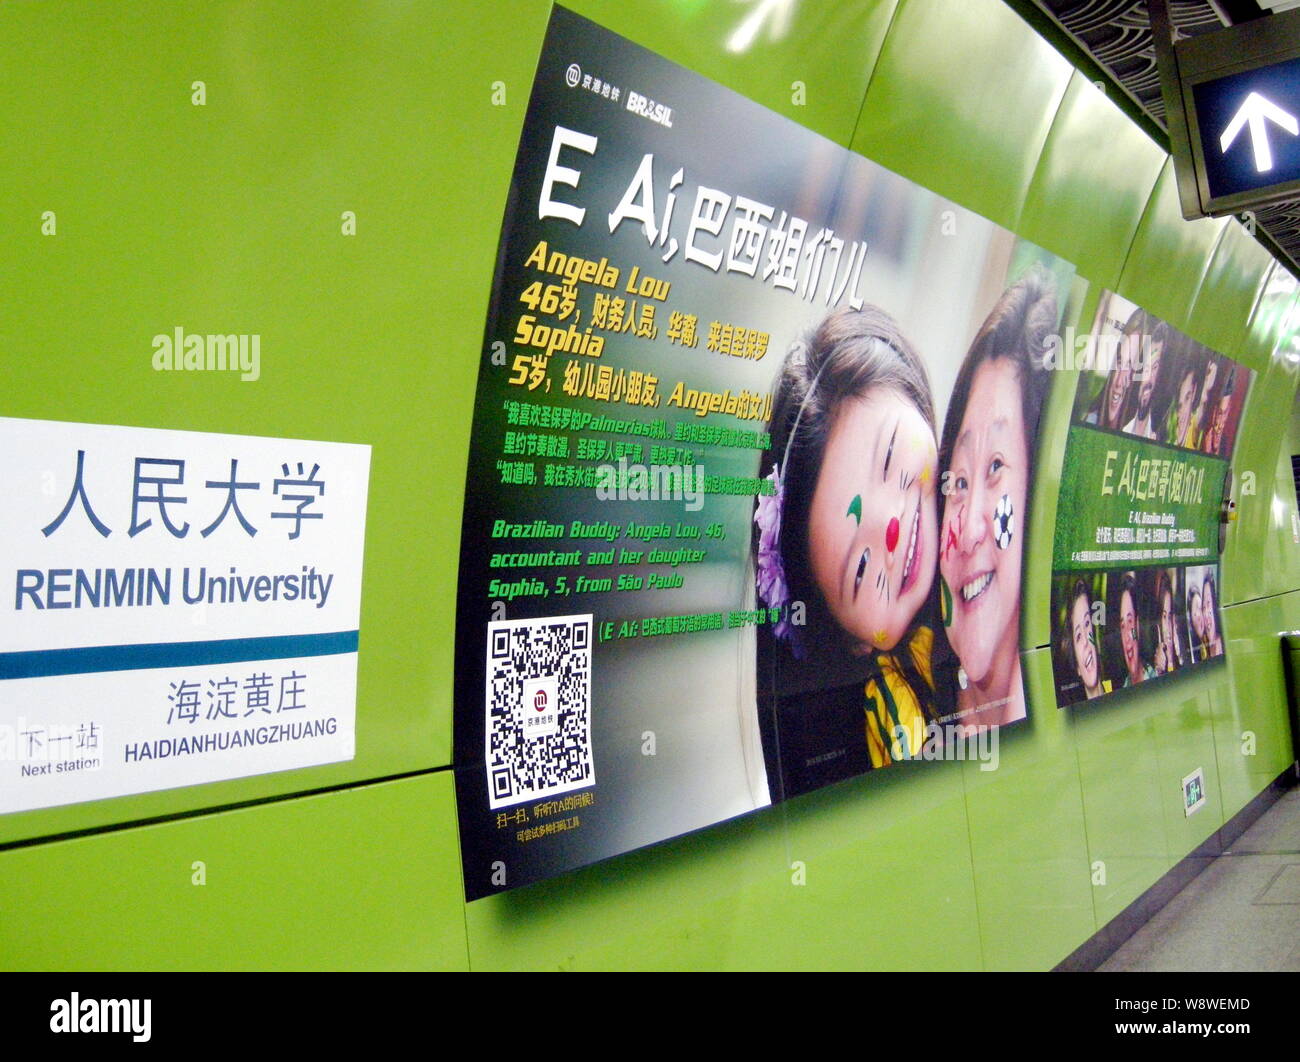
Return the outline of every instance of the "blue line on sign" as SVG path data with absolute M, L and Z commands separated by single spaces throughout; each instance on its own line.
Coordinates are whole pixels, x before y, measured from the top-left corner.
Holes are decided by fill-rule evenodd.
M 145 669 L 150 669 L 344 654 L 358 651 L 359 631 L 188 642 L 175 642 L 0 653 L 0 680 Z

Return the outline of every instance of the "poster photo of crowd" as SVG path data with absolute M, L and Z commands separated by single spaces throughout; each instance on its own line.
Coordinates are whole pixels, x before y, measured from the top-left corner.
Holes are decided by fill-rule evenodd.
M 1104 292 L 1091 333 L 1074 339 L 1080 373 L 1065 456 L 1054 546 L 1052 594 L 1054 672 L 1059 706 L 1092 700 L 1218 660 L 1225 654 L 1218 606 L 1220 577 L 1218 528 L 1238 427 L 1252 380 L 1250 370 L 1199 343 L 1117 294 Z

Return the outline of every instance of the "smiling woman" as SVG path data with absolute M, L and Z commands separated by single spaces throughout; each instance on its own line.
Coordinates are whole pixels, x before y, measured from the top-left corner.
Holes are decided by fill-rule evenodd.
M 940 457 L 944 503 L 939 555 L 944 620 L 949 641 L 959 661 L 957 713 L 964 723 L 980 725 L 1006 724 L 1026 717 L 1019 656 L 1020 596 L 1024 533 L 1027 524 L 1033 438 L 1047 384 L 1047 374 L 1036 354 L 1047 349 L 1047 336 L 1057 327 L 1057 295 L 1046 274 L 1035 268 L 1003 294 L 976 336 L 959 372 L 945 423 Z
M 1117 680 L 1105 677 L 1109 666 L 1102 653 L 1102 633 L 1106 619 L 1107 581 L 1105 574 L 1084 573 L 1080 575 L 1057 575 L 1053 599 L 1059 601 L 1054 654 L 1060 703 L 1073 703 L 1105 696 L 1115 690 Z M 1136 583 L 1129 580 L 1129 572 L 1118 587 L 1110 590 L 1118 602 L 1121 649 L 1127 655 L 1132 645 L 1136 666 L 1145 678 L 1154 677 L 1154 670 L 1140 659 L 1136 626 L 1138 621 L 1132 600 Z M 1125 654 L 1109 661 L 1111 668 L 1118 668 L 1118 673 L 1127 673 L 1128 665 Z
M 1092 699 L 1108 691 L 1103 689 L 1094 625 L 1092 621 L 1093 605 L 1085 580 L 1077 579 L 1074 587 L 1068 619 L 1069 644 L 1075 673 L 1087 698 Z

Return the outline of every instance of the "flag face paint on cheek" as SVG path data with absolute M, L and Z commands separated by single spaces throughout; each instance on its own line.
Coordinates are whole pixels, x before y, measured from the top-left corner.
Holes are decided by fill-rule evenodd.
M 941 557 L 946 560 L 953 551 L 959 548 L 959 542 L 963 527 L 965 507 L 963 504 L 958 510 L 953 519 L 948 526 L 942 551 Z

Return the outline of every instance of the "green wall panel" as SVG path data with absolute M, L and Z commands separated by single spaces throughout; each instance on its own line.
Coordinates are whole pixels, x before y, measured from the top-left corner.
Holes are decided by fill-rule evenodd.
M 746 5 L 690 0 L 633 5 L 623 0 L 571 0 L 565 6 L 654 51 L 728 87 L 842 145 L 848 145 L 875 62 L 898 0 L 874 0 L 853 4 L 766 4 Z M 510 46 L 503 33 L 495 45 L 501 50 Z
M 1262 368 L 1272 357 L 1296 352 L 1300 347 L 1300 308 L 1297 303 L 1300 293 L 1300 284 L 1292 274 L 1279 263 L 1274 263 L 1270 269 L 1259 298 L 1250 315 L 1242 352 L 1244 360 L 1254 368 Z
M 1277 264 L 1270 271 L 1250 315 L 1239 357 L 1257 373 L 1241 423 L 1233 468 L 1238 520 L 1228 525 L 1223 560 L 1222 600 L 1230 603 L 1252 600 L 1268 594 L 1284 592 L 1300 585 L 1300 555 L 1294 548 L 1290 512 L 1295 503 L 1287 446 L 1279 427 L 1291 421 L 1296 384 L 1296 362 L 1286 357 L 1300 353 L 1293 344 L 1296 327 L 1300 325 L 1297 281 Z
M 73 839 L 0 851 L 0 966 L 23 970 L 209 970 L 466 969 L 467 956 L 450 776 L 447 772 Z M 195 861 L 203 862 L 206 884 L 193 884 Z
M 1237 519 L 1227 526 L 1223 565 L 1223 600 L 1234 603 L 1291 590 L 1300 584 L 1300 547 L 1293 535 L 1293 515 L 1297 508 L 1291 470 L 1287 427 L 1297 386 L 1297 366 L 1281 359 L 1271 360 L 1263 371 L 1257 372 L 1244 414 L 1233 465 Z
M 1157 738 L 1166 695 L 1132 697 L 1067 708 L 1078 754 L 1078 770 L 1082 785 L 1090 874 L 1098 875 L 1092 893 L 1097 927 L 1104 926 L 1172 866 L 1167 849 L 1161 802 L 1174 796 L 1164 792 Z
M 1181 215 L 1172 160 L 1168 160 L 1161 172 L 1130 248 L 1117 289 L 1120 294 L 1184 332 L 1188 330 L 1191 308 L 1224 228 L 1231 223 L 1225 220 L 1184 221 Z
M 394 539 L 390 567 L 412 569 L 423 592 L 412 596 L 423 622 L 432 626 L 427 637 L 398 623 L 385 628 L 389 653 L 422 663 L 423 673 L 394 698 L 399 706 L 423 705 L 433 730 L 434 767 L 451 762 L 456 580 L 470 427 L 485 325 L 502 218 L 509 191 L 519 136 L 551 7 L 542 0 L 501 0 L 487 21 L 480 6 L 468 3 L 438 3 L 435 17 L 420 3 L 409 8 L 424 32 L 432 31 L 418 66 L 392 75 L 408 94 L 430 101 L 430 121 L 411 135 L 428 172 L 401 192 L 422 204 L 418 217 L 428 217 L 420 237 L 421 307 L 428 329 L 398 357 L 415 359 L 427 365 L 428 378 L 411 398 L 421 410 L 407 429 L 421 444 L 407 459 L 417 469 L 434 461 L 438 473 L 428 490 L 429 524 Z
M 1050 127 L 1028 193 L 1018 229 L 1025 237 L 1074 262 L 1078 270 L 1097 289 L 1115 289 L 1129 248 L 1167 156 L 1092 83 L 1076 71 Z
M 1167 860 L 1171 866 L 1201 843 L 1225 822 L 1220 795 L 1220 783 L 1213 727 L 1213 705 L 1229 695 L 1225 673 L 1221 671 L 1211 676 L 1189 675 L 1185 681 L 1175 678 L 1160 699 L 1161 710 L 1153 715 L 1159 771 L 1158 805 L 1164 825 Z M 1206 803 L 1189 817 L 1185 811 L 1181 786 L 1182 780 L 1199 768 L 1204 772 Z
M 366 443 L 373 445 L 360 634 L 356 759 L 350 763 L 0 818 L 0 840 L 62 832 L 430 768 L 449 762 L 452 610 L 460 509 L 475 364 L 440 331 L 450 301 L 480 329 L 499 214 L 518 128 L 490 105 L 486 78 L 480 111 L 467 104 L 457 120 L 463 131 L 501 123 L 500 151 L 480 150 L 474 189 L 494 188 L 491 229 L 476 232 L 478 271 L 459 275 L 452 217 L 475 210 L 475 195 L 450 211 L 437 161 L 450 153 L 437 139 L 452 124 L 448 102 L 466 94 L 465 54 L 478 46 L 463 14 L 434 19 L 428 6 L 331 0 L 305 8 L 288 0 L 191 6 L 151 0 L 129 5 L 76 2 L 0 6 L 0 136 L 22 147 L 0 171 L 0 217 L 9 290 L 0 323 L 4 415 Z M 261 378 L 152 371 L 151 337 L 179 325 L 191 330 L 261 334 Z M 341 235 L 342 211 L 357 212 L 357 236 Z M 39 233 L 44 210 L 57 212 L 57 236 Z M 190 103 L 194 80 L 206 83 L 206 106 Z M 516 57 L 520 79 L 531 76 L 531 59 Z
M 785 917 L 798 898 L 784 850 L 779 813 L 769 810 L 535 885 L 483 899 L 465 907 L 472 968 L 476 969 L 601 970 L 633 968 L 661 970 L 754 968 L 781 964 L 782 930 L 772 925 L 774 911 Z M 774 931 L 778 947 L 771 947 L 754 932 L 757 925 Z M 786 961 L 794 966 L 798 956 L 786 954 Z
M 852 146 L 858 152 L 1010 229 L 1016 227 L 1043 143 L 1071 79 L 1071 66 L 1000 0 L 973 0 L 959 5 L 939 0 L 903 0 L 878 60 Z
M 610 861 L 566 877 L 475 902 L 466 909 L 472 967 L 478 969 L 971 969 L 981 962 L 961 778 L 957 764 L 916 764 L 859 778 L 713 829 Z
M 1021 657 L 1032 710 L 1030 721 L 1000 734 L 998 768 L 987 772 L 977 760 L 964 764 L 965 795 L 985 969 L 1049 969 L 1096 930 L 1081 785 L 1073 732 L 1066 715 L 1055 708 L 1050 652 L 1041 649 Z
M 1287 696 L 1279 634 L 1300 627 L 1300 591 L 1223 608 L 1223 621 L 1227 659 L 1227 694 L 1215 698 L 1213 719 L 1224 820 L 1236 813 L 1295 760 L 1291 729 L 1286 709 Z
M 976 969 L 982 965 L 976 901 L 961 769 L 959 763 L 913 763 L 871 775 L 795 800 L 786 809 L 790 858 L 806 862 L 810 891 L 794 929 L 813 944 L 810 957 L 823 968 L 923 970 Z
M 449 764 L 455 572 L 471 405 L 502 212 L 549 5 L 541 0 L 503 0 L 486 20 L 479 5 L 329 0 L 308 10 L 284 0 L 185 7 L 149 0 L 125 7 L 77 1 L 0 6 L 0 136 L 23 147 L 0 172 L 0 216 L 12 293 L 0 323 L 6 415 L 362 442 L 373 446 L 361 637 L 356 761 L 346 764 L 0 818 L 0 843 L 328 787 L 354 788 L 0 851 L 0 966 L 23 968 L 1035 969 L 1052 967 L 1256 794 L 1291 761 L 1277 631 L 1300 625 L 1300 547 L 1293 542 L 1289 453 L 1277 426 L 1290 421 L 1297 377 L 1287 336 L 1300 324 L 1296 286 L 1233 221 L 1183 222 L 1168 158 L 1000 0 L 909 0 L 796 6 L 784 23 L 767 15 L 745 47 L 726 47 L 759 4 L 572 0 L 574 9 L 1073 260 L 1089 286 L 1074 324 L 1089 326 L 1101 288 L 1110 287 L 1259 372 L 1240 438 L 1237 471 L 1255 470 L 1258 492 L 1241 501 L 1223 561 L 1227 667 L 1094 707 L 1054 708 L 1048 649 L 1023 654 L 1034 715 L 1002 736 L 997 772 L 972 764 L 906 764 L 548 882 L 463 905 L 450 771 L 361 786 L 370 780 Z M 1073 372 L 1062 376 L 1045 414 L 1025 607 L 1025 644 L 1046 646 L 1048 557 Z M 263 373 L 258 383 L 150 371 L 151 335 L 176 325 L 263 335 Z M 1182 815 L 1178 781 L 1201 765 L 1211 798 L 1191 819 Z M 59 236 L 39 236 L 41 211 L 58 211 Z M 341 211 L 357 211 L 357 236 L 340 236 Z M 208 885 L 189 883 L 194 859 L 207 862 Z M 190 82 L 202 78 L 209 102 L 192 107 Z M 1255 755 L 1242 754 L 1242 732 L 1255 733 Z
M 1257 241 L 1240 224 L 1229 221 L 1224 227 L 1194 301 L 1187 329 L 1188 334 L 1211 348 L 1244 360 L 1246 335 L 1249 319 L 1262 294 L 1274 261 Z

